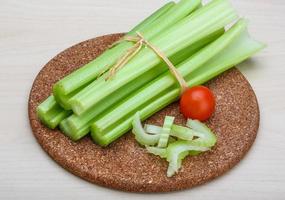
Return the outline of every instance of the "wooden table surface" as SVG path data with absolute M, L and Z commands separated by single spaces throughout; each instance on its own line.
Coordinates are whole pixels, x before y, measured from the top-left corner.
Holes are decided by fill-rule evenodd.
M 245 75 L 255 90 L 260 104 L 261 118 L 260 130 L 256 142 L 242 162 L 225 175 L 207 184 L 186 191 L 163 194 L 137 194 L 120 192 L 93 185 L 74 176 L 63 169 L 50 159 L 37 143 L 30 130 L 27 113 L 27 103 L 30 88 L 35 77 L 44 64 L 59 52 L 72 45 L 84 40 L 104 34 L 127 31 L 141 19 L 149 14 L 156 8 L 166 2 L 165 0 L 84 0 L 77 1 L 64 0 L 0 0 L 0 199 L 69 199 L 135 199 L 198 199 L 202 200 L 215 199 L 249 199 L 253 200 L 270 199 L 284 199 L 285 193 L 285 143 L 285 48 L 285 0 L 232 0 L 240 14 L 250 20 L 249 29 L 251 34 L 256 38 L 268 44 L 267 48 L 252 59 L 238 66 Z

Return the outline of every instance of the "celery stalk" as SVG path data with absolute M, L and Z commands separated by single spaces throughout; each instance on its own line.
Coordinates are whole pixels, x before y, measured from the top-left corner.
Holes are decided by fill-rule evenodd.
M 53 95 L 49 97 L 42 103 L 37 107 L 37 114 L 41 121 L 48 127 L 52 129 L 56 128 L 56 127 L 64 118 L 68 117 L 71 113 L 71 111 L 66 111 L 61 108 L 56 102 Z
M 161 67 L 156 68 L 158 69 L 151 70 L 144 75 L 140 77 L 134 81 L 127 84 L 127 85 L 111 94 L 109 98 L 104 101 L 102 101 L 95 107 L 89 110 L 83 114 L 78 116 L 74 114 L 67 119 L 67 126 L 70 126 L 69 130 L 72 131 L 67 135 L 72 135 L 72 138 L 75 138 L 79 139 L 88 133 L 90 129 L 89 130 L 90 125 L 96 121 L 102 112 L 107 112 L 113 108 L 119 101 L 132 93 L 155 78 L 155 74 L 160 71 L 161 71 Z M 208 37 L 202 40 L 180 52 L 169 59 L 175 64 L 177 64 L 188 58 L 200 49 L 211 42 L 216 39 L 224 33 L 224 30 L 219 30 Z
M 42 113 L 46 113 L 50 110 L 56 106 L 56 104 L 57 104 L 53 95 L 50 96 L 43 102 L 37 107 L 37 110 Z
M 226 0 L 217 0 L 218 3 L 209 4 L 208 6 L 201 8 L 201 10 L 211 7 L 210 11 L 194 17 L 189 17 L 184 20 L 183 23 L 179 23 L 168 30 L 166 34 L 162 34 L 150 41 L 169 57 L 177 52 L 198 41 L 226 25 L 237 17 L 235 12 Z M 142 75 L 155 66 L 161 61 L 155 53 L 148 48 L 145 48 L 120 70 L 116 74 L 112 79 L 105 82 L 104 79 L 98 79 L 91 84 L 95 87 L 89 87 L 84 89 L 75 96 L 70 102 L 75 113 L 79 115 L 106 98 L 112 93 L 126 84 Z M 164 67 L 164 71 L 166 71 L 167 67 Z
M 56 101 L 63 109 L 67 110 L 71 110 L 71 107 L 69 103 L 70 99 L 84 88 L 87 86 L 85 85 L 77 89 L 71 93 L 67 95 L 54 95 L 54 97 Z
M 145 30 L 149 28 L 154 22 L 159 20 L 160 21 L 159 19 L 163 17 L 162 16 L 167 14 L 176 4 L 176 3 L 172 1 L 168 3 L 167 3 L 153 13 L 136 26 L 127 34 L 132 35 L 133 35 L 138 31 Z
M 194 71 L 186 77 L 189 85 L 193 86 L 202 84 L 236 65 L 250 57 L 261 50 L 265 48 L 266 45 L 255 40 L 251 38 L 248 33 L 246 29 L 237 40 L 231 45 L 227 48 L 222 51 L 217 57 L 218 58 L 213 58 L 207 62 L 204 66 L 208 65 L 212 67 L 202 67 Z
M 84 66 L 77 70 L 73 73 L 67 76 L 54 85 L 53 91 L 56 98 L 60 99 L 59 96 L 65 96 L 72 93 L 81 87 L 85 86 L 95 79 L 104 71 L 108 69 L 115 63 L 118 58 L 122 56 L 127 49 L 134 44 L 130 42 L 122 42 L 112 48 L 107 50 L 101 55 L 93 61 Z M 149 39 L 153 37 L 161 32 L 165 29 L 174 24 L 178 21 L 182 19 L 194 10 L 200 4 L 200 0 L 181 0 L 180 2 L 170 8 L 147 26 L 139 26 L 143 29 L 137 29 L 135 30 L 144 33 L 145 37 Z M 133 35 L 135 31 L 131 31 L 128 35 Z M 68 109 L 70 105 L 66 102 Z
M 186 77 L 187 82 L 190 87 L 197 85 L 202 84 L 232 67 L 248 58 L 257 52 L 264 48 L 264 44 L 262 44 L 250 38 L 245 30 L 243 33 L 226 48 L 225 48 L 217 55 L 205 63 L 198 69 L 193 71 L 190 75 Z M 132 112 L 129 115 L 125 117 L 123 122 L 117 123 L 112 124 L 111 129 L 104 132 L 101 130 L 99 131 L 96 123 L 91 126 L 91 130 L 92 136 L 95 141 L 99 141 L 100 145 L 106 146 L 118 138 L 131 128 L 131 123 L 133 116 Z M 175 88 L 170 90 L 163 95 L 147 103 L 143 106 L 139 108 L 142 120 L 146 119 L 148 117 L 157 111 L 175 101 L 179 96 L 179 89 Z
M 73 140 L 77 139 L 75 138 L 74 137 L 73 135 L 69 135 L 70 131 L 71 133 L 70 128 L 67 124 L 67 123 L 66 119 L 65 119 L 61 121 L 59 127 L 62 132 L 67 136 Z

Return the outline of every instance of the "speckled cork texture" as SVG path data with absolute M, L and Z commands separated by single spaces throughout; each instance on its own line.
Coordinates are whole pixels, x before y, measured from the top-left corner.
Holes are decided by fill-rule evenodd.
M 73 142 L 66 137 L 58 130 L 50 130 L 42 125 L 36 115 L 36 107 L 51 93 L 52 85 L 57 81 L 74 70 L 93 59 L 101 53 L 111 44 L 122 36 L 122 34 L 115 34 L 96 38 L 78 44 L 64 51 L 51 60 L 41 71 L 36 78 L 31 90 L 29 102 L 29 118 L 33 133 L 39 143 L 42 147 L 57 163 L 70 172 L 86 180 L 103 186 L 120 190 L 135 192 L 164 192 L 180 190 L 190 188 L 209 181 L 225 173 L 239 162 L 248 151 L 255 140 L 259 124 L 259 113 L 258 104 L 254 93 L 251 87 L 243 75 L 236 68 L 228 71 L 207 84 L 215 94 L 217 103 L 215 113 L 207 123 L 214 131 L 218 138 L 217 145 L 210 151 L 198 156 L 188 157 L 183 161 L 183 166 L 179 173 L 171 178 L 166 178 L 167 162 L 154 155 L 149 154 L 135 142 L 134 137 L 129 133 L 124 136 L 107 148 L 102 148 L 92 142 L 89 136 L 78 142 Z M 176 124 L 184 124 L 185 120 L 179 112 L 178 104 L 174 103 L 151 117 L 146 122 L 161 125 L 165 115 L 171 115 L 176 117 Z

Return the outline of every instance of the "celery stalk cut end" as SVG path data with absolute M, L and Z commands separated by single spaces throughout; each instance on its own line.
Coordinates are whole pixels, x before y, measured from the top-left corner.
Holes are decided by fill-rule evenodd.
M 137 141 L 142 145 L 154 145 L 159 141 L 160 137 L 160 135 L 153 135 L 147 134 L 143 128 L 141 123 L 140 118 L 139 112 L 138 111 L 135 115 L 132 123 L 133 127 L 133 132 Z

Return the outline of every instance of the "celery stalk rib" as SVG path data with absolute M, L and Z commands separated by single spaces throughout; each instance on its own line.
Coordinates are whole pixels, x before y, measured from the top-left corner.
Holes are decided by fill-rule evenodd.
M 56 128 L 56 127 L 64 118 L 68 117 L 71 113 L 71 111 L 67 111 L 63 109 L 57 104 L 53 95 L 52 95 L 49 97 L 42 103 L 37 107 L 37 114 L 40 120 L 48 127 L 52 129 Z
M 137 31 L 144 30 L 148 29 L 151 25 L 152 24 L 164 15 L 171 9 L 176 5 L 175 2 L 170 2 L 168 3 L 167 3 L 153 13 L 140 23 L 131 30 L 131 31 L 127 34 L 134 35 Z

